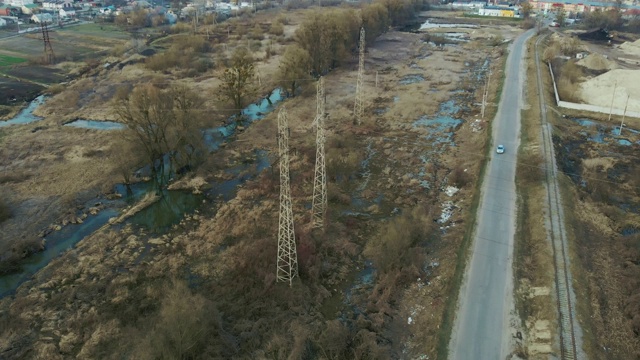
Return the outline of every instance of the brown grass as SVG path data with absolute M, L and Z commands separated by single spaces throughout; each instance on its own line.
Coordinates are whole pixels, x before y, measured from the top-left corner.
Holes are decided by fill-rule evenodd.
M 520 195 L 518 203 L 518 235 L 515 247 L 516 305 L 526 336 L 520 352 L 526 355 L 541 344 L 554 346 L 552 343 L 539 342 L 533 336 L 532 326 L 538 320 L 556 321 L 555 307 L 552 296 L 532 296 L 532 287 L 554 289 L 554 269 L 551 246 L 547 235 L 544 221 L 547 192 L 544 185 L 545 175 L 545 165 L 541 151 L 541 125 L 535 62 L 533 56 L 527 59 L 527 91 L 529 102 L 527 109 L 522 111 L 521 143 L 519 151 L 516 179 L 517 190 Z M 531 49 L 530 54 L 534 54 L 533 47 L 535 38 L 527 44 Z

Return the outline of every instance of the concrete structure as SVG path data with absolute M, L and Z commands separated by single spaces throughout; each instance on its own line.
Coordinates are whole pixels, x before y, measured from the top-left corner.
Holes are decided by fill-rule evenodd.
M 449 5 L 453 8 L 462 9 L 479 9 L 485 7 L 486 3 L 487 2 L 481 1 L 455 1 Z
M 69 9 L 73 8 L 73 0 L 49 0 L 42 2 L 43 9 L 51 9 L 55 10 L 62 9 Z
M 59 14 L 60 18 L 67 19 L 76 17 L 76 11 L 73 9 L 67 8 L 65 9 L 61 9 L 59 10 Z
M 22 6 L 21 9 L 22 13 L 28 15 L 32 14 L 39 11 L 40 7 L 38 4 L 30 3 L 32 4 L 27 4 Z
M 505 7 L 499 6 L 487 6 L 478 10 L 478 14 L 482 16 L 508 17 L 516 17 L 516 12 L 514 8 Z
M 607 10 L 616 8 L 616 2 L 587 1 L 579 0 L 564 0 L 561 2 L 550 0 L 531 0 L 530 2 L 534 10 L 545 13 L 554 12 L 561 8 L 565 10 L 568 13 L 578 14 L 579 13 L 586 13 L 598 10 Z M 620 5 L 623 12 L 634 11 L 640 11 L 640 5 L 632 3 L 623 3 Z
M 34 1 L 32 0 L 11 0 L 4 2 L 8 5 L 14 6 L 21 7 L 28 4 L 34 4 Z
M 2 18 L 0 18 L 0 27 L 3 27 L 7 25 L 7 21 Z
M 20 12 L 18 7 L 16 7 L 8 5 L 0 5 L 0 16 L 18 16 Z
M 43 23 L 53 23 L 53 18 L 51 14 L 45 13 L 41 13 L 43 14 L 35 14 L 31 17 L 31 21 L 38 24 Z

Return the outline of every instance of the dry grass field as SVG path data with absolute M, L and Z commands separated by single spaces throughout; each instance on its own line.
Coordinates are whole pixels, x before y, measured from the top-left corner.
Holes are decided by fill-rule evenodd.
M 309 219 L 315 150 L 312 123 L 316 106 L 314 80 L 302 80 L 300 94 L 277 105 L 288 112 L 290 134 L 292 192 L 300 275 L 291 288 L 275 281 L 278 193 L 276 111 L 244 129 L 219 151 L 209 155 L 193 175 L 212 183 L 231 174 L 224 169 L 239 163 L 251 163 L 257 150 L 265 150 L 274 166 L 243 184 L 229 202 L 205 197 L 203 206 L 163 234 L 130 225 L 113 225 L 92 234 L 52 262 L 11 296 L 0 299 L 0 349 L 17 358 L 114 358 L 123 357 L 151 358 L 159 353 L 186 356 L 190 348 L 177 354 L 168 345 L 190 340 L 201 356 L 217 358 L 345 358 L 382 359 L 400 355 L 436 358 L 449 294 L 456 290 L 454 276 L 460 250 L 474 210 L 472 203 L 487 144 L 490 117 L 479 119 L 481 93 L 488 70 L 499 80 L 506 51 L 491 40 L 496 33 L 508 40 L 522 31 L 510 24 L 487 27 L 492 35 L 438 48 L 423 40 L 424 34 L 389 31 L 367 46 L 364 96 L 367 109 L 361 125 L 354 125 L 352 116 L 357 60 L 353 56 L 325 75 L 327 102 L 327 160 L 329 208 L 324 232 L 311 230 Z M 92 64 L 65 64 L 66 69 L 84 74 L 57 91 L 36 113 L 46 119 L 28 125 L 7 128 L 2 147 L 2 169 L 10 176 L 2 182 L 14 192 L 13 205 L 19 207 L 37 199 L 41 219 L 52 219 L 65 212 L 63 200 L 72 208 L 77 200 L 106 192 L 120 179 L 115 159 L 122 158 L 119 132 L 73 129 L 61 125 L 75 118 L 119 121 L 111 106 L 120 88 L 146 83 L 162 87 L 182 82 L 205 97 L 206 124 L 216 127 L 225 120 L 229 110 L 215 98 L 225 64 L 236 47 L 250 45 L 258 75 L 256 100 L 281 84 L 276 80 L 284 50 L 295 41 L 294 31 L 317 9 L 287 11 L 281 35 L 267 34 L 252 46 L 249 31 L 257 23 L 269 29 L 280 14 L 260 13 L 232 21 L 233 31 L 221 26 L 202 27 L 200 35 L 225 41 L 192 58 L 175 58 L 180 62 L 207 61 L 210 65 L 194 73 L 180 66 L 169 66 L 162 70 L 150 70 L 151 57 L 126 53 Z M 191 38 L 185 35 L 158 42 L 169 53 Z M 501 89 L 496 81 L 488 88 L 493 100 Z

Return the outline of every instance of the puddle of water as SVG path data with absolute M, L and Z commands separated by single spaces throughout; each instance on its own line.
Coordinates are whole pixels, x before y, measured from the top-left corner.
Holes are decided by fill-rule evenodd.
M 103 121 L 85 120 L 80 119 L 73 121 L 64 125 L 65 126 L 75 127 L 79 128 L 101 130 L 120 130 L 125 128 L 125 125 L 117 122 L 109 121 Z
M 626 139 L 618 139 L 618 143 L 621 145 L 625 146 L 629 146 L 632 145 L 632 142 Z
M 340 317 L 340 313 L 350 305 L 355 314 L 361 313 L 361 310 L 351 303 L 354 292 L 371 286 L 375 278 L 375 269 L 372 262 L 367 260 L 364 265 L 364 268 L 359 270 L 357 269 L 348 274 L 343 282 L 334 289 L 332 296 L 325 300 L 320 309 L 320 311 L 326 319 L 332 320 Z
M 439 116 L 432 118 L 430 118 L 425 115 L 420 118 L 413 123 L 414 127 L 423 126 L 434 130 L 432 131 L 441 133 L 448 132 L 453 132 L 461 123 L 462 125 L 462 120 L 454 118 L 450 116 Z M 433 138 L 432 136 L 428 136 L 428 138 Z
M 621 229 L 620 234 L 624 236 L 630 236 L 636 234 L 640 232 L 640 229 L 630 225 L 627 225 Z
M 578 123 L 579 125 L 587 127 L 592 127 L 596 126 L 596 123 L 594 121 L 586 119 L 571 119 L 574 121 Z
M 13 118 L 9 120 L 0 122 L 0 127 L 3 127 L 12 125 L 25 124 L 30 123 L 36 121 L 42 120 L 44 118 L 33 115 L 32 112 L 39 106 L 43 104 L 46 99 L 45 95 L 40 95 L 33 100 L 26 108 L 22 110 Z
M 399 82 L 401 85 L 405 85 L 412 84 L 424 81 L 425 80 L 423 76 L 419 74 L 411 74 L 403 77 Z

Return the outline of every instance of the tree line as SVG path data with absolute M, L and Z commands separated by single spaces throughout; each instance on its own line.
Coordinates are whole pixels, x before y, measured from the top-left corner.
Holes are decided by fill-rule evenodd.
M 295 44 L 288 46 L 281 61 L 279 77 L 289 95 L 294 96 L 301 79 L 315 78 L 324 75 L 345 62 L 357 53 L 359 40 L 359 31 L 361 27 L 365 27 L 366 41 L 370 43 L 390 28 L 404 26 L 416 19 L 417 12 L 427 7 L 428 3 L 423 0 L 378 0 L 372 3 L 364 5 L 360 10 L 354 9 L 336 9 L 314 12 L 300 25 L 295 34 Z
M 129 130 L 125 132 L 128 153 L 143 154 L 141 161 L 150 166 L 152 179 L 156 181 L 159 189 L 166 185 L 169 178 L 182 169 L 192 169 L 206 152 L 202 130 L 204 101 L 201 95 L 183 85 L 162 89 L 153 85 L 146 84 L 124 92 L 117 101 L 116 114 Z M 423 0 L 379 0 L 360 9 L 331 9 L 312 13 L 300 26 L 295 33 L 295 44 L 288 46 L 281 61 L 279 78 L 289 96 L 294 96 L 301 80 L 316 78 L 329 72 L 357 54 L 360 28 L 364 26 L 368 42 L 372 41 L 393 26 L 403 26 L 416 18 L 416 13 L 427 5 Z M 227 104 L 235 115 L 234 120 L 241 120 L 241 111 L 255 96 L 255 77 L 254 60 L 249 49 L 240 46 L 234 53 L 228 66 L 221 75 L 222 82 L 217 94 L 220 101 Z M 131 166 L 141 166 L 129 156 L 123 158 L 122 172 L 127 183 Z

